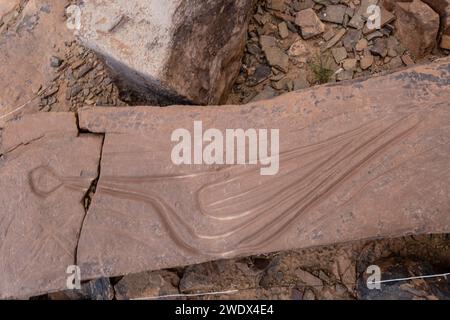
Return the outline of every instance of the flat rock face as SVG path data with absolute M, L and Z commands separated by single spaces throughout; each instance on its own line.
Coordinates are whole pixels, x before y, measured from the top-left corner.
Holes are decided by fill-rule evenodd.
M 106 133 L 99 183 L 81 233 L 77 258 L 84 279 L 105 276 L 114 276 L 154 269 L 166 268 L 231 257 L 379 237 L 393 237 L 411 234 L 450 232 L 450 172 L 448 164 L 450 160 L 450 104 L 450 58 L 383 77 L 337 85 L 327 85 L 282 96 L 276 99 L 239 106 L 204 108 L 180 106 L 161 109 L 135 108 L 114 109 L 104 108 L 84 109 L 79 113 L 80 126 L 92 132 Z M 174 130 L 184 128 L 192 133 L 194 121 L 201 121 L 204 129 L 279 129 L 280 145 L 278 174 L 267 176 L 260 175 L 261 165 L 175 165 L 171 160 L 172 148 L 177 144 L 170 140 Z
M 82 17 L 80 37 L 85 44 L 104 57 L 123 88 L 131 89 L 144 100 L 157 104 L 167 104 L 179 102 L 193 102 L 199 104 L 215 104 L 221 102 L 230 89 L 233 81 L 239 70 L 244 47 L 248 21 L 252 8 L 252 0 L 228 1 L 224 0 L 202 1 L 180 0 L 161 1 L 157 0 L 133 0 L 129 1 L 119 0 L 104 1 L 100 0 L 86 1 L 82 8 Z
M 85 213 L 83 199 L 92 182 L 97 176 L 102 138 L 95 135 L 84 135 L 78 136 L 75 115 L 71 113 L 50 114 L 25 116 L 22 120 L 8 123 L 3 133 L 0 151 L 0 193 L 0 266 L 2 273 L 0 280 L 0 298 L 25 297 L 56 290 L 66 289 L 67 267 L 76 263 L 76 250 L 78 239 Z

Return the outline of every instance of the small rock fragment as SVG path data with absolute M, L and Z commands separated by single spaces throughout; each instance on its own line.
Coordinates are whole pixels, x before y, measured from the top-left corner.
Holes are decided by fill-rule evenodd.
M 401 57 L 396 56 L 398 57 L 391 58 L 393 59 L 389 62 L 389 65 L 390 69 L 395 69 L 399 68 L 403 66 L 403 62 L 401 58 Z
M 287 54 L 281 49 L 276 45 L 276 39 L 270 36 L 266 36 L 262 35 L 260 38 L 261 47 L 264 52 L 268 62 L 270 65 L 281 70 L 282 71 L 287 72 L 289 65 L 289 58 Z
M 285 10 L 285 1 L 283 0 L 269 0 L 268 3 L 268 8 L 279 11 L 281 11 L 281 12 Z
M 406 66 L 410 66 L 415 64 L 415 63 L 411 57 L 410 55 L 406 54 L 401 57 L 401 58 L 403 62 Z
M 288 28 L 287 23 L 283 21 L 279 24 L 278 25 L 279 34 L 282 39 L 284 39 L 288 37 L 289 36 L 289 32 Z
M 318 17 L 313 9 L 307 9 L 301 11 L 297 13 L 295 23 L 297 25 L 301 28 L 301 34 L 304 39 L 308 39 L 318 35 L 325 31 L 325 26 Z
M 442 37 L 440 44 L 440 47 L 443 49 L 450 50 L 450 35 L 445 35 L 445 33 Z
M 362 70 L 366 70 L 371 67 L 374 61 L 374 57 L 370 54 L 363 56 L 360 61 L 360 65 Z
M 370 48 L 371 53 L 375 55 L 377 55 L 384 58 L 385 57 L 387 56 L 387 52 L 388 53 L 386 40 L 383 38 L 377 38 L 374 43 L 373 47 Z
M 320 14 L 319 16 L 322 21 L 324 21 L 337 24 L 343 24 L 345 15 L 347 10 L 347 7 L 343 5 L 328 5 Z
M 343 66 L 344 70 L 348 71 L 352 71 L 356 69 L 357 65 L 357 60 L 355 59 L 347 59 L 343 61 Z
M 358 51 L 363 51 L 366 47 L 367 49 L 368 44 L 368 41 L 364 38 L 363 38 L 356 44 L 355 49 Z
M 345 28 L 341 28 L 330 41 L 326 43 L 325 49 L 329 49 L 336 45 L 342 38 L 346 33 L 346 29 Z
M 329 30 L 322 35 L 324 36 L 322 36 L 325 41 L 328 41 L 332 39 L 335 34 L 335 31 L 332 29 Z
M 347 58 L 347 51 L 344 47 L 340 47 L 338 48 L 334 48 L 330 51 L 332 51 L 332 54 L 337 64 L 338 62 L 338 64 L 342 61 Z
M 361 37 L 362 32 L 360 30 L 350 29 L 349 29 L 343 38 L 343 40 L 342 41 L 344 46 L 348 52 L 353 52 L 353 48 L 355 48 L 356 44 L 357 44 Z
M 51 67 L 56 68 L 60 67 L 63 61 L 63 60 L 56 56 L 52 56 L 50 59 L 50 63 Z
M 354 72 L 349 70 L 343 70 L 337 74 L 337 81 L 344 81 L 353 79 L 353 76 Z

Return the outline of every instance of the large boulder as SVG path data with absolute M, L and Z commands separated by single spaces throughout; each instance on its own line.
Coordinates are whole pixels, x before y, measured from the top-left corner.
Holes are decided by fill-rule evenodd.
M 152 104 L 163 105 L 175 103 L 217 104 L 224 101 L 239 71 L 244 50 L 247 28 L 253 6 L 253 0 L 239 0 L 235 1 L 219 0 L 205 1 L 183 0 L 169 0 L 165 1 L 153 0 L 113 0 L 109 1 L 89 0 L 82 5 L 80 40 L 104 58 L 122 89 L 130 90 L 136 94 L 138 99 Z
M 445 49 L 450 50 L 450 0 L 421 0 L 429 6 L 436 12 L 438 13 L 441 19 L 442 37 L 440 44 L 441 48 Z M 413 0 L 383 0 L 383 6 L 387 9 L 391 11 L 395 9 L 395 4 L 398 2 L 410 2 Z
M 415 0 L 412 2 L 397 2 L 395 5 L 395 10 L 397 18 L 396 22 L 397 32 L 397 37 L 406 49 L 407 48 L 416 59 L 419 59 L 424 57 L 432 52 L 436 45 L 440 24 L 440 18 L 438 14 L 426 4 L 419 0 Z

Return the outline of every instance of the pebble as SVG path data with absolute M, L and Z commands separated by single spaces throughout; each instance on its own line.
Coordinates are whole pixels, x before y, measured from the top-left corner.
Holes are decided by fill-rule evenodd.
M 357 65 L 357 60 L 355 59 L 347 59 L 343 61 L 343 66 L 344 70 L 348 71 L 352 71 L 356 69 Z
M 60 67 L 63 61 L 63 60 L 56 56 L 52 56 L 50 59 L 50 63 L 51 67 L 56 68 Z
M 280 22 L 282 23 L 278 24 L 278 28 L 280 37 L 283 39 L 287 38 L 289 36 L 289 32 L 288 27 L 286 22 Z
M 373 56 L 369 54 L 362 57 L 360 61 L 360 65 L 362 70 L 366 70 L 372 66 L 374 62 L 374 58 Z
M 337 64 L 338 62 L 338 64 L 342 61 L 347 58 L 348 54 L 347 55 L 347 51 L 344 47 L 340 47 L 338 48 L 334 48 L 330 51 L 332 51 L 332 54 Z
M 355 48 L 357 52 L 358 51 L 362 51 L 366 48 L 368 47 L 368 43 L 367 39 L 363 38 L 356 44 Z
M 407 54 L 406 54 L 401 57 L 401 58 L 403 62 L 406 66 L 410 66 L 415 64 L 412 58 Z

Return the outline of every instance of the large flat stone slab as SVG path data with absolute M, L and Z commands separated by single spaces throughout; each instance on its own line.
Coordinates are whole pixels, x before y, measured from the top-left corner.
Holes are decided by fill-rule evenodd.
M 114 276 L 154 269 L 173 267 L 223 258 L 373 238 L 394 237 L 410 234 L 450 233 L 450 58 L 381 77 L 335 85 L 326 85 L 285 95 L 275 99 L 242 106 L 145 108 L 86 108 L 79 113 L 80 127 L 93 132 L 106 133 L 98 187 L 81 233 L 77 259 L 85 279 L 103 276 Z M 175 143 L 170 140 L 173 131 L 182 127 L 192 132 L 194 121 L 202 121 L 203 129 L 279 129 L 280 143 L 280 166 L 277 175 L 260 175 L 261 165 L 174 165 L 170 158 Z
M 98 175 L 98 166 L 102 141 L 102 137 L 95 135 L 79 135 L 74 113 L 48 113 L 36 115 L 28 115 L 21 119 L 7 124 L 3 133 L 0 149 L 0 239 L 0 298 L 23 297 L 32 296 L 52 291 L 66 289 L 67 266 L 76 264 L 76 249 L 83 220 L 85 216 L 84 197 L 92 182 Z
M 108 1 L 92 0 L 82 4 L 82 17 L 80 35 L 81 40 L 105 59 L 122 89 L 131 90 L 141 99 L 155 105 L 176 103 L 189 101 L 198 104 L 216 104 L 224 100 L 240 69 L 248 23 L 252 9 L 252 0 L 229 1 L 225 0 L 200 1 L 182 0 L 112 0 Z

